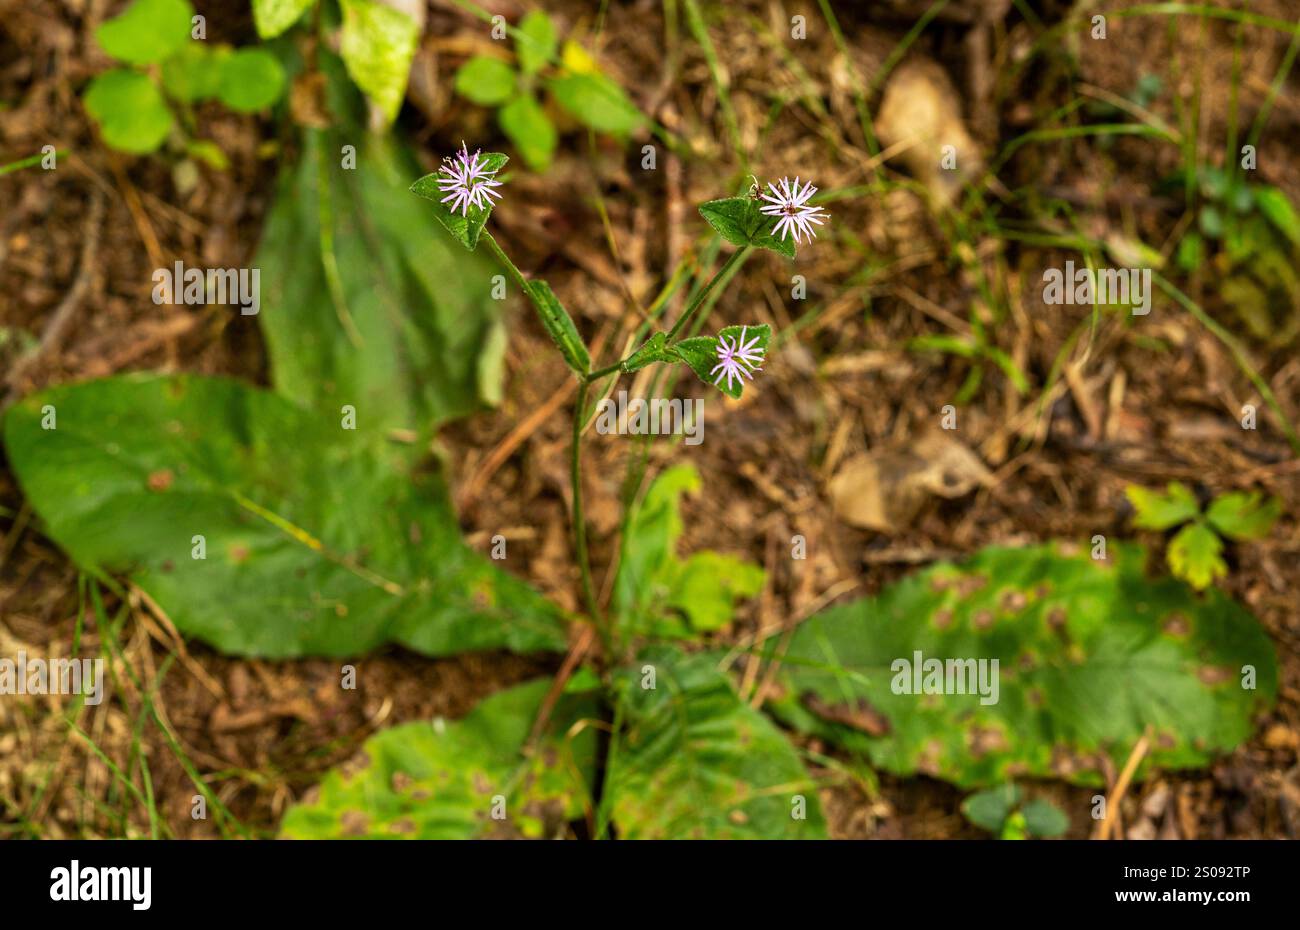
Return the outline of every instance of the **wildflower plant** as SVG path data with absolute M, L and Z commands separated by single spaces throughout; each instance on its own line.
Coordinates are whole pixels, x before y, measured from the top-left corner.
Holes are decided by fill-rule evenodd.
M 827 219 L 820 207 L 808 203 L 817 188 L 782 179 L 780 186 L 770 185 L 769 206 L 779 213 L 768 213 L 754 194 L 709 202 L 699 207 L 703 217 L 723 239 L 738 247 L 697 294 L 669 329 L 650 333 L 637 348 L 619 360 L 593 368 L 590 354 L 571 316 L 545 281 L 527 279 L 484 226 L 502 195 L 500 173 L 508 161 L 506 154 L 474 152 L 463 141 L 460 151 L 444 161 L 441 169 L 418 180 L 410 190 L 434 202 L 436 218 L 461 245 L 474 252 L 481 240 L 533 306 L 543 326 L 580 383 L 574 408 L 571 453 L 572 520 L 585 604 L 608 649 L 612 644 L 611 630 L 602 621 L 591 578 L 582 501 L 580 439 L 589 414 L 588 397 L 595 383 L 655 364 L 686 364 L 700 379 L 735 399 L 761 370 L 772 332 L 767 324 L 751 323 L 725 327 L 714 336 L 686 336 L 685 331 L 720 282 L 729 280 L 734 269 L 757 247 L 793 258 L 796 243 L 814 237 L 813 224 L 821 225 Z
M 1240 542 L 1259 540 L 1267 537 L 1281 513 L 1281 500 L 1257 492 L 1231 492 L 1216 497 L 1204 511 L 1192 490 L 1180 482 L 1171 482 L 1164 492 L 1133 485 L 1126 488 L 1126 494 L 1135 511 L 1133 526 L 1143 529 L 1165 531 L 1181 527 L 1169 542 L 1166 557 L 1171 573 L 1200 590 L 1207 588 L 1217 579 L 1227 575 L 1228 567 L 1222 556 L 1225 538 Z

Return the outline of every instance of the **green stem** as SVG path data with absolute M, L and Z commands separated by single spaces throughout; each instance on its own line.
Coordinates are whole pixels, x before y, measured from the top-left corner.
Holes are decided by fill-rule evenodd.
M 736 250 L 697 295 L 670 330 L 667 336 L 667 344 L 673 344 L 677 335 L 703 303 L 719 280 L 726 276 L 730 269 L 750 252 L 753 246 L 745 246 Z
M 514 282 L 527 297 L 527 281 L 519 270 L 501 248 L 491 233 L 484 229 L 481 234 L 481 241 L 486 241 L 490 250 L 497 259 L 505 268 Z
M 588 612 L 600 635 L 608 658 L 611 647 L 609 632 L 600 612 L 593 586 L 588 549 L 584 510 L 582 498 L 581 459 L 581 440 L 590 380 L 582 379 L 579 383 L 574 409 L 571 445 L 571 467 L 570 471 L 572 506 L 572 519 L 576 554 L 580 569 L 583 594 Z

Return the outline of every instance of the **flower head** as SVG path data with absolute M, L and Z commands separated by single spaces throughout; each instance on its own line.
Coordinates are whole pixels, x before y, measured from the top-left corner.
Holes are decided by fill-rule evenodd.
M 761 214 L 780 217 L 773 231 L 784 240 L 788 234 L 792 234 L 797 244 L 801 242 L 801 236 L 805 236 L 810 240 L 816 237 L 812 224 L 821 225 L 828 216 L 820 206 L 807 204 L 809 199 L 818 191 L 809 181 L 801 190 L 798 176 L 792 186 L 788 178 L 781 179 L 779 187 L 769 182 L 768 192 L 760 196 L 769 203 L 761 207 Z
M 441 202 L 450 203 L 448 208 L 451 213 L 459 211 L 465 216 L 470 206 L 478 208 L 489 208 L 493 205 L 490 198 L 502 196 L 494 188 L 501 186 L 501 182 L 493 179 L 497 169 L 489 169 L 480 149 L 471 155 L 462 141 L 462 149 L 451 158 L 444 158 L 444 164 L 439 170 L 438 184 L 441 192 L 447 194 Z
M 709 373 L 717 373 L 715 385 L 719 384 L 723 377 L 727 377 L 727 388 L 731 387 L 734 381 L 752 380 L 753 373 L 762 369 L 757 363 L 763 361 L 763 349 L 757 346 L 760 338 L 756 336 L 753 340 L 745 341 L 747 326 L 743 326 L 741 334 L 732 341 L 729 337 L 720 335 L 716 351 L 719 362 Z

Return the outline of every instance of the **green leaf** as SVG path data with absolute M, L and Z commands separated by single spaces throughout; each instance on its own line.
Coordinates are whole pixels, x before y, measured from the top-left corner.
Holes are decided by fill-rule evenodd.
M 1280 189 L 1270 186 L 1260 186 L 1255 188 L 1255 200 L 1261 212 L 1293 245 L 1300 246 L 1300 217 L 1286 194 Z
M 1145 766 L 1184 768 L 1201 766 L 1250 737 L 1254 716 L 1272 705 L 1277 689 L 1277 662 L 1270 639 L 1248 611 L 1216 590 L 1199 597 L 1174 578 L 1147 579 L 1142 547 L 1111 542 L 1107 560 L 1094 561 L 1086 548 L 1049 544 L 1026 548 L 986 547 L 961 566 L 944 562 L 886 587 L 879 596 L 833 607 L 798 626 L 780 660 L 779 697 L 768 705 L 788 724 L 868 757 L 873 764 L 897 775 L 926 774 L 968 788 L 996 785 L 1015 777 L 1051 777 L 1098 785 L 1103 755 L 1120 769 L 1148 725 L 1154 737 Z M 1253 666 L 1254 691 L 1242 687 L 1243 666 Z
M 590 784 L 594 774 L 595 729 L 589 726 L 570 738 L 566 733 L 579 719 L 596 717 L 597 709 L 591 696 L 565 694 L 554 707 L 540 740 L 526 758 L 522 751 L 551 679 L 540 679 L 490 696 L 459 721 L 412 721 L 381 732 L 366 741 L 358 758 L 327 773 L 312 797 L 290 808 L 281 824 L 281 837 L 305 839 L 357 838 L 392 839 L 552 838 L 563 835 L 569 821 L 581 818 L 590 804 Z M 500 810 L 498 798 L 504 800 L 504 819 L 493 819 L 494 807 Z
M 590 357 L 571 317 L 546 282 L 539 279 L 526 283 L 526 295 L 538 312 L 552 340 L 560 350 L 566 362 L 572 370 L 584 376 L 590 369 Z
M 765 324 L 743 326 L 735 325 L 723 328 L 716 337 L 696 337 L 682 340 L 674 345 L 669 350 L 689 365 L 701 380 L 717 388 L 732 398 L 738 398 L 743 394 L 744 379 L 729 379 L 714 371 L 719 362 L 718 349 L 721 339 L 726 337 L 733 346 L 743 337 L 743 343 L 747 345 L 757 337 L 758 341 L 754 348 L 765 355 L 771 334 L 770 326 Z
M 548 15 L 543 10 L 534 10 L 526 15 L 521 22 L 516 37 L 516 49 L 521 70 L 526 74 L 535 74 L 556 54 L 557 40 L 555 27 Z
M 317 0 L 253 0 L 253 23 L 257 28 L 258 38 L 273 39 L 301 19 L 303 14 L 315 4 Z
M 614 679 L 623 722 L 611 750 L 605 792 L 619 836 L 630 839 L 825 838 L 826 830 L 815 787 L 790 744 L 777 728 L 742 701 L 708 655 L 687 656 L 668 646 L 643 651 L 633 667 L 621 670 Z M 654 670 L 654 688 L 647 688 L 647 665 Z M 796 819 L 801 806 L 806 819 Z
M 435 172 L 421 178 L 411 185 L 410 191 L 433 202 L 433 215 L 452 236 L 466 248 L 473 251 L 476 247 L 484 226 L 494 206 L 480 207 L 470 206 L 466 214 L 451 211 L 441 201 L 447 195 L 438 188 L 439 175 Z M 483 153 L 482 158 L 487 170 L 498 173 L 509 160 L 506 155 L 499 153 Z
M 203 162 L 212 168 L 223 171 L 229 168 L 229 160 L 223 150 L 212 141 L 200 139 L 188 139 L 185 144 L 185 149 L 188 155 Z
M 167 138 L 173 123 L 172 114 L 154 82 L 144 74 L 126 69 L 117 69 L 98 75 L 91 83 L 84 95 L 84 106 L 99 125 L 105 142 L 113 148 L 134 154 L 146 154 L 157 150 Z
M 629 517 L 623 537 L 613 603 L 623 631 L 663 638 L 697 638 L 701 634 L 725 629 L 731 622 L 737 600 L 757 595 L 765 582 L 762 568 L 737 558 L 710 551 L 699 552 L 683 560 L 675 552 L 683 530 L 679 507 L 681 495 L 698 491 L 701 480 L 692 465 L 673 466 L 658 477 Z
M 1223 545 L 1222 540 L 1204 523 L 1197 521 L 1182 528 L 1170 541 L 1167 552 L 1167 558 L 1170 569 L 1175 576 L 1186 581 L 1199 591 L 1210 586 L 1216 578 L 1226 577 L 1227 567 L 1221 556 Z
M 1207 238 L 1214 240 L 1222 239 L 1226 230 L 1226 224 L 1222 213 L 1217 207 L 1207 204 L 1202 207 L 1198 219 L 1198 224 L 1201 231 Z
M 85 572 L 124 575 L 155 600 L 179 630 L 229 653 L 276 658 L 355 655 L 392 641 L 431 656 L 503 648 L 521 652 L 564 649 L 566 629 L 556 607 L 463 543 L 442 482 L 425 471 L 397 470 L 374 444 L 341 427 L 339 414 L 310 413 L 280 396 L 225 379 L 181 376 L 128 375 L 58 387 L 22 400 L 9 411 L 4 422 L 7 460 L 47 532 Z M 46 405 L 57 410 L 57 429 L 41 428 Z M 202 536 L 203 558 L 194 557 Z
M 499 106 L 514 97 L 517 91 L 516 72 L 505 62 L 493 57 L 474 56 L 458 69 L 454 81 L 455 92 L 477 104 L 485 106 Z
M 1165 493 L 1133 485 L 1128 486 L 1124 491 L 1136 511 L 1133 521 L 1135 527 L 1161 531 L 1171 528 L 1199 515 L 1200 507 L 1193 493 L 1184 485 L 1178 482 L 1170 482 Z
M 192 8 L 188 0 L 136 0 L 122 14 L 103 23 L 96 31 L 96 38 L 101 47 L 111 56 L 128 64 L 140 65 L 163 61 L 175 53 L 190 40 Z
M 201 42 L 189 42 L 184 45 L 179 52 L 163 62 L 161 69 L 162 87 L 170 97 L 183 102 L 192 103 L 210 99 L 217 94 L 221 72 L 215 60 L 217 56 Z
M 1189 229 L 1179 243 L 1176 255 L 1176 260 L 1179 267 L 1185 271 L 1191 271 L 1200 267 L 1205 262 L 1205 253 L 1204 240 L 1199 233 Z
M 682 360 L 673 350 L 667 348 L 667 334 L 663 332 L 656 332 L 639 348 L 621 364 L 621 370 L 625 372 L 633 372 L 654 363 L 659 362 L 674 364 Z
M 349 74 L 389 123 L 394 120 L 404 98 L 411 65 L 419 38 L 419 26 L 412 17 L 377 0 L 340 0 L 343 22 L 340 34 L 340 52 Z
M 1221 533 L 1236 540 L 1258 540 L 1266 537 L 1281 513 L 1281 501 L 1275 497 L 1264 498 L 1261 492 L 1232 492 L 1216 498 L 1207 510 L 1206 516 L 1210 524 Z
M 1026 840 L 1029 836 L 1025 815 L 1019 811 L 1013 811 L 1008 817 L 999 835 L 1000 840 Z
M 222 103 L 234 110 L 246 113 L 257 112 L 274 104 L 283 93 L 286 79 L 283 67 L 274 55 L 262 48 L 245 48 L 237 50 L 221 59 L 218 94 Z
M 612 79 L 600 74 L 575 73 L 555 78 L 547 82 L 547 86 L 560 106 L 585 125 L 599 132 L 622 137 L 632 134 L 645 124 L 644 117 L 620 87 Z
M 556 129 L 535 99 L 530 94 L 522 94 L 499 110 L 498 119 L 502 129 L 515 145 L 530 168 L 539 171 L 545 170 L 551 163 L 558 141 Z
M 344 403 L 358 410 L 358 431 L 385 436 L 394 429 L 412 432 L 415 443 L 391 448 L 392 454 L 419 455 L 439 424 L 468 414 L 499 397 L 504 343 L 498 303 L 490 298 L 494 266 L 484 257 L 464 255 L 447 240 L 424 204 L 409 195 L 408 184 L 419 170 L 413 153 L 392 134 L 376 135 L 342 129 L 303 132 L 301 159 L 283 171 L 255 261 L 262 274 L 263 306 L 258 319 L 268 342 L 273 386 L 281 393 L 308 408 L 335 417 Z M 355 146 L 355 170 L 341 167 L 343 146 Z M 337 292 L 329 281 L 336 270 Z
M 961 810 L 966 819 L 974 825 L 991 833 L 999 833 L 1009 815 L 1020 803 L 1020 789 L 1011 782 L 970 795 L 961 803 Z
M 735 197 L 704 203 L 698 210 L 713 229 L 727 241 L 739 246 L 747 245 L 767 249 L 792 258 L 796 255 L 793 238 L 777 238 L 772 234 L 778 218 L 764 215 L 760 211 L 760 203 L 748 197 Z
M 1063 835 L 1069 828 L 1069 819 L 1066 814 L 1046 799 L 1034 799 L 1025 804 L 1020 811 L 1024 819 L 1027 832 L 1035 837 L 1052 838 Z

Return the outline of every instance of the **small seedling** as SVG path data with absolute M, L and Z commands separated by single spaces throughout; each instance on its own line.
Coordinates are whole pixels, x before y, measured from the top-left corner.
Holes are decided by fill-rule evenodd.
M 263 48 L 234 48 L 191 39 L 193 9 L 188 0 L 137 0 L 119 16 L 102 24 L 95 34 L 100 47 L 124 65 L 96 76 L 82 95 L 87 111 L 99 126 L 103 139 L 111 148 L 137 155 L 155 152 L 172 136 L 179 115 L 183 127 L 177 147 L 217 168 L 226 168 L 226 156 L 211 142 L 193 138 L 191 105 L 216 98 L 236 112 L 252 113 L 266 109 L 280 98 L 285 86 L 285 71 L 276 57 Z
M 497 108 L 498 124 L 531 169 L 543 172 L 551 163 L 558 140 L 558 130 L 538 95 L 544 88 L 552 101 L 583 125 L 600 132 L 624 138 L 645 124 L 644 118 L 620 87 L 600 70 L 594 59 L 577 42 L 565 41 L 558 67 L 551 66 L 559 44 L 554 23 L 539 9 L 528 14 L 513 31 L 516 67 L 497 57 L 478 55 L 467 61 L 455 75 L 456 92 L 479 105 Z
M 1136 512 L 1133 522 L 1134 527 L 1162 531 L 1181 526 L 1168 545 L 1166 559 L 1172 573 L 1199 590 L 1207 588 L 1217 578 L 1227 576 L 1227 566 L 1222 557 L 1224 537 L 1238 541 L 1258 540 L 1267 536 L 1280 513 L 1282 503 L 1275 497 L 1266 498 L 1259 492 L 1231 492 L 1215 498 L 1203 513 L 1195 495 L 1183 483 L 1171 482 L 1164 493 L 1138 486 L 1129 486 L 1125 491 Z
M 1284 191 L 1274 186 L 1248 183 L 1240 171 L 1229 172 L 1215 166 L 1202 166 L 1190 179 L 1200 198 L 1196 228 L 1188 232 L 1180 242 L 1176 256 L 1179 266 L 1190 273 L 1208 262 L 1222 276 L 1221 293 L 1252 336 L 1276 346 L 1290 344 L 1300 333 L 1300 276 L 1296 270 L 1300 255 L 1300 216 Z M 1186 175 L 1177 180 L 1186 184 Z
M 1069 820 L 1065 813 L 1047 800 L 1035 799 L 1024 802 L 1020 788 L 1011 782 L 997 787 L 972 794 L 963 801 L 960 809 L 969 822 L 1005 840 L 1019 840 L 1031 838 L 1053 838 L 1063 835 L 1069 827 Z

